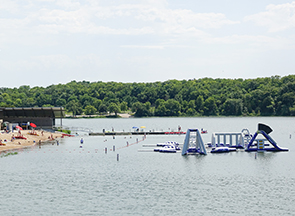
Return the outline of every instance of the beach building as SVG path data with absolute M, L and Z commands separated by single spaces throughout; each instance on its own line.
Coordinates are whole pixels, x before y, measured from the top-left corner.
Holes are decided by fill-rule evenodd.
M 0 122 L 6 122 L 14 124 L 17 124 L 22 127 L 26 127 L 28 123 L 34 123 L 39 128 L 50 129 L 55 126 L 56 119 L 60 119 L 62 126 L 62 118 L 64 118 L 65 114 L 64 108 L 62 107 L 0 107 Z

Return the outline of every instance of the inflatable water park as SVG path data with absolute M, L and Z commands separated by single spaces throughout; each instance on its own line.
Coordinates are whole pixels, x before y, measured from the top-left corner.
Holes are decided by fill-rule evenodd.
M 216 153 L 225 153 L 238 151 L 253 152 L 273 152 L 288 151 L 287 148 L 280 147 L 274 139 L 269 135 L 273 130 L 269 126 L 259 122 L 258 126 L 258 130 L 252 135 L 248 129 L 244 129 L 240 132 L 224 132 L 212 133 L 211 142 L 206 144 L 206 146 L 202 138 L 203 130 L 195 129 L 188 129 L 185 135 L 186 135 L 183 144 L 179 144 L 178 142 L 170 141 L 163 143 L 157 143 L 153 151 L 163 153 L 174 153 L 181 152 L 182 156 L 189 155 L 207 155 L 208 152 L 215 154 Z
M 245 151 L 288 151 L 288 149 L 286 148 L 279 147 L 277 143 L 273 140 L 269 134 L 273 131 L 272 130 L 269 126 L 262 124 L 258 124 L 258 130 L 253 136 L 249 143 L 246 146 Z M 259 139 L 257 138 L 259 135 L 263 137 L 265 138 Z M 271 146 L 273 147 L 268 147 Z

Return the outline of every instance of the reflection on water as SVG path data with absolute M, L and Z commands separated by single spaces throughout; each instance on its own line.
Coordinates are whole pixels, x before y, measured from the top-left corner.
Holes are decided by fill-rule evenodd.
M 281 140 L 290 151 L 274 153 L 270 152 L 258 153 L 255 160 L 255 152 L 246 153 L 241 151 L 224 154 L 208 154 L 207 156 L 191 155 L 183 157 L 180 153 L 172 154 L 164 154 L 152 152 L 138 152 L 139 148 L 153 149 L 149 147 L 142 147 L 142 144 L 154 144 L 158 142 L 172 141 L 183 142 L 185 136 L 148 136 L 146 140 L 142 141 L 141 136 L 123 137 L 91 137 L 83 135 L 84 141 L 83 148 L 80 148 L 80 137 L 62 139 L 59 146 L 50 144 L 43 145 L 41 149 L 37 147 L 29 148 L 16 155 L 0 159 L 1 183 L 1 204 L 1 214 L 6 215 L 178 215 L 290 215 L 295 211 L 294 203 L 295 191 L 294 152 L 293 141 L 288 138 L 291 132 L 291 121 L 287 118 L 228 118 L 224 127 L 224 118 L 175 118 L 159 119 L 123 119 L 108 121 L 109 120 L 93 119 L 88 123 L 87 119 L 80 122 L 87 127 L 91 127 L 98 131 L 103 128 L 114 126 L 127 129 L 133 126 L 144 125 L 148 128 L 161 128 L 181 125 L 182 128 L 195 127 L 202 127 L 208 130 L 209 134 L 203 135 L 205 142 L 210 141 L 211 132 L 224 132 L 224 128 L 231 132 L 237 132 L 237 128 L 242 128 L 248 127 L 252 133 L 256 130 L 257 121 L 268 123 L 274 130 L 273 137 L 279 144 Z M 63 120 L 64 125 L 79 124 L 80 120 Z M 137 138 L 142 142 L 126 147 L 126 141 L 134 144 Z M 275 130 L 278 126 L 284 133 Z M 115 144 L 116 152 L 111 151 Z M 120 160 L 116 161 L 119 153 Z

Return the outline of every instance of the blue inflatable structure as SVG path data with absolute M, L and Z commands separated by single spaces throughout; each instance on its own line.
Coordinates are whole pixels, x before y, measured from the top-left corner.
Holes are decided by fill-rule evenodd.
M 211 153 L 226 153 L 230 152 L 235 151 L 238 149 L 245 149 L 246 145 L 250 142 L 252 136 L 249 131 L 248 129 L 243 129 L 242 132 L 222 132 L 214 133 L 212 134 L 211 143 L 207 143 L 208 147 L 212 147 Z
M 279 147 L 275 141 L 270 137 L 269 133 L 273 132 L 272 131 L 272 129 L 268 126 L 264 124 L 260 123 L 258 125 L 258 131 L 254 134 L 252 138 L 248 144 L 245 150 L 246 151 L 248 152 L 253 151 L 276 151 L 288 151 L 288 149 Z M 260 135 L 264 136 L 265 139 L 257 139 L 257 136 Z M 265 147 L 267 146 L 271 146 L 268 144 L 271 144 L 274 147 Z M 267 140 L 269 143 L 265 143 Z
M 240 149 L 244 149 L 245 142 L 244 135 L 242 132 L 237 133 L 229 132 L 224 133 L 218 132 L 220 133 L 214 133 L 212 134 L 211 143 L 211 147 L 215 148 L 218 147 L 226 147 Z M 229 138 L 228 140 L 226 139 Z
M 202 139 L 201 134 L 198 129 L 188 129 L 186 135 L 184 143 L 182 150 L 182 155 L 193 154 L 198 154 L 207 155 L 207 152 L 204 143 Z

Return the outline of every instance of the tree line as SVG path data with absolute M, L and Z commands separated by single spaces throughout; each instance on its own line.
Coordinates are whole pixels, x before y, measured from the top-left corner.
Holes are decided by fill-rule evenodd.
M 116 115 L 121 112 L 132 111 L 136 117 L 153 116 L 216 116 L 220 115 L 227 116 L 291 116 L 295 115 L 295 75 L 289 75 L 284 77 L 276 76 L 252 79 L 219 79 L 207 78 L 187 80 L 170 80 L 163 82 L 138 83 L 104 82 L 72 81 L 66 84 L 51 85 L 47 87 L 31 87 L 26 85 L 15 88 L 0 88 L 0 107 L 64 107 L 66 111 L 75 115 L 84 114 L 88 115 L 95 114 L 115 113 Z

